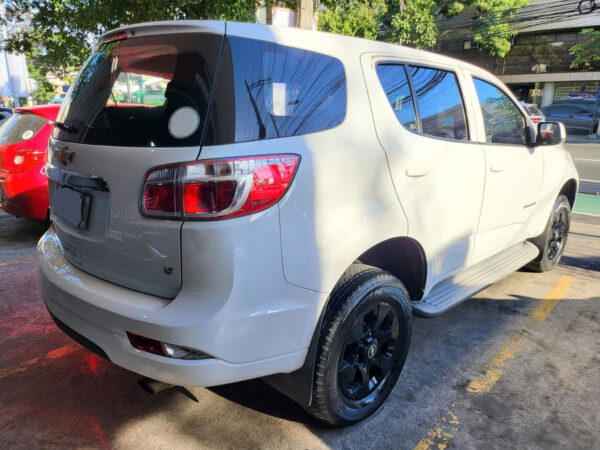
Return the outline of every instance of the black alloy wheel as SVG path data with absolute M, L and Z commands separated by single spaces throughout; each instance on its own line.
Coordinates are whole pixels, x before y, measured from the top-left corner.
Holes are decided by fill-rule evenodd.
M 562 254 L 563 245 L 567 234 L 567 212 L 563 209 L 559 209 L 552 218 L 551 233 L 549 241 L 548 239 L 547 253 L 550 260 L 554 260 L 558 256 Z
M 537 272 L 545 272 L 554 269 L 560 261 L 564 252 L 567 241 L 570 224 L 571 206 L 567 197 L 563 195 L 559 195 L 555 203 L 543 233 L 529 241 L 539 248 L 539 256 L 526 266 L 530 270 Z
M 340 356 L 338 372 L 338 382 L 344 396 L 351 401 L 363 401 L 379 387 L 389 374 L 393 366 L 394 354 L 399 351 L 399 322 L 398 315 L 392 306 L 385 302 L 379 302 L 357 317 L 351 327 L 346 331 L 345 344 Z
M 394 387 L 402 369 L 408 352 L 412 327 L 412 308 L 409 296 L 403 284 L 391 274 L 371 266 L 355 263 L 345 273 L 332 291 L 321 329 L 314 376 L 312 403 L 306 410 L 318 419 L 334 426 L 344 426 L 360 421 L 376 411 L 383 403 Z

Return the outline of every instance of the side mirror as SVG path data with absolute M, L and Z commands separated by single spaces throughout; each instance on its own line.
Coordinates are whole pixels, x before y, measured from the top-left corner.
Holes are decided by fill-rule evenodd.
M 563 123 L 559 122 L 539 122 L 538 124 L 536 144 L 539 145 L 556 145 L 560 144 L 564 142 L 567 136 L 566 128 Z

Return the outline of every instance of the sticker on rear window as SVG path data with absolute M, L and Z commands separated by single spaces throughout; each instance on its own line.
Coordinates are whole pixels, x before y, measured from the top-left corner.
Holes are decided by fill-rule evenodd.
M 186 106 L 178 108 L 170 117 L 168 125 L 169 132 L 175 139 L 183 139 L 188 137 L 195 133 L 200 123 L 200 118 L 198 113 L 195 109 Z

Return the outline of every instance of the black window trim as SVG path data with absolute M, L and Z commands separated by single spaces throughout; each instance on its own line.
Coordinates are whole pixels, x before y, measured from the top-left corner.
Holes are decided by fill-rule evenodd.
M 501 88 L 494 82 L 471 73 L 471 77 L 474 91 L 477 99 L 477 103 L 480 115 L 485 133 L 485 120 L 483 116 L 483 111 L 481 107 L 481 103 L 479 97 L 479 95 L 475 86 L 474 80 L 478 80 L 489 84 L 493 86 L 500 91 L 515 105 L 517 109 L 524 119 L 526 128 L 530 126 L 527 120 L 527 115 L 522 113 L 523 112 L 511 97 L 511 96 L 507 94 L 505 90 Z M 529 143 L 519 144 L 494 143 L 485 141 L 478 143 L 483 145 L 502 146 L 506 146 L 510 147 L 521 146 L 526 148 L 530 148 L 533 146 Z M 526 133 L 526 141 L 527 139 L 527 131 Z
M 415 121 L 417 125 L 417 130 L 413 130 L 407 127 L 396 119 L 397 122 L 405 129 L 410 132 L 424 137 L 441 140 L 447 142 L 451 142 L 477 144 L 478 142 L 471 140 L 471 134 L 470 119 L 466 106 L 463 86 L 456 70 L 425 63 L 415 62 L 409 62 L 401 60 L 387 59 L 376 60 L 374 68 L 376 69 L 377 65 L 390 65 L 403 66 L 407 77 L 415 111 Z M 463 111 L 465 119 L 465 125 L 468 137 L 464 140 L 459 140 L 426 134 L 422 132 L 422 125 L 419 107 L 414 91 L 412 77 L 409 70 L 411 66 L 448 72 L 454 74 L 462 104 Z M 385 93 L 383 86 L 380 81 L 379 84 Z

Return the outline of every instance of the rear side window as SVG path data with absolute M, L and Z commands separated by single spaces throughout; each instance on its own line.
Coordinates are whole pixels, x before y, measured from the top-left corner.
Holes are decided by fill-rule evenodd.
M 486 142 L 491 143 L 518 145 L 526 145 L 526 120 L 521 112 L 514 103 L 504 92 L 494 85 L 479 79 L 473 78 L 483 116 L 486 134 Z
M 412 130 L 417 130 L 416 119 L 413 99 L 406 71 L 404 65 L 392 64 L 380 64 L 376 66 L 377 74 L 390 104 L 398 120 L 406 127 Z
M 35 136 L 47 122 L 47 119 L 33 114 L 14 114 L 1 125 L 0 130 L 0 145 L 7 145 L 22 141 L 29 140 Z
M 461 140 L 467 140 L 468 137 L 464 107 L 458 83 L 454 73 L 438 69 L 410 66 L 410 74 L 414 90 L 423 134 L 450 139 Z
M 98 48 L 88 60 L 66 98 L 57 121 L 65 123 L 67 127 L 55 128 L 55 137 L 62 140 L 89 144 L 119 146 L 162 147 L 199 146 L 203 130 L 218 59 L 223 40 L 222 36 L 186 33 L 133 38 L 105 43 Z
M 338 59 L 318 53 L 262 41 L 228 36 L 224 50 L 221 74 L 217 87 L 210 125 L 214 127 L 214 139 L 204 139 L 204 144 L 223 144 L 301 135 L 326 130 L 337 126 L 344 120 L 346 112 L 346 79 L 343 65 Z

